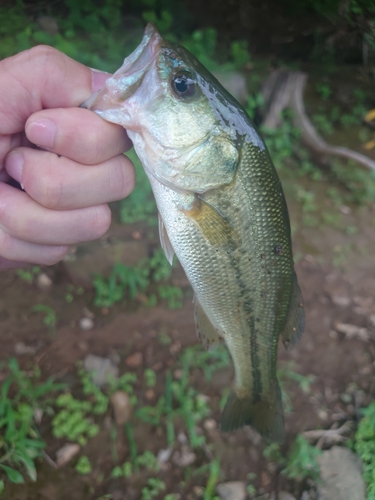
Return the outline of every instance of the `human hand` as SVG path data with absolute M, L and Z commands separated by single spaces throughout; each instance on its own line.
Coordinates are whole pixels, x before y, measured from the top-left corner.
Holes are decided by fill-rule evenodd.
M 133 190 L 135 180 L 134 171 L 131 161 L 121 153 L 131 148 L 131 142 L 122 127 L 106 122 L 90 111 L 78 108 L 92 93 L 102 87 L 110 75 L 92 70 L 50 47 L 39 46 L 0 62 L 0 268 L 18 267 L 28 263 L 50 265 L 60 261 L 68 250 L 70 245 L 98 238 L 106 232 L 110 225 L 111 215 L 107 203 L 124 198 Z M 21 184 L 24 191 L 7 184 L 11 177 Z

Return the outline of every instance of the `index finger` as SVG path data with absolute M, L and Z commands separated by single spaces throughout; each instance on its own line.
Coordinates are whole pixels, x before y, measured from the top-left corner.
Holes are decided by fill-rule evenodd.
M 0 134 L 13 134 L 23 131 L 25 123 L 28 117 L 37 111 L 47 108 L 62 108 L 79 106 L 83 102 L 97 89 L 93 85 L 93 71 L 50 46 L 37 46 L 0 62 L 0 87 L 2 91 L 0 95 Z

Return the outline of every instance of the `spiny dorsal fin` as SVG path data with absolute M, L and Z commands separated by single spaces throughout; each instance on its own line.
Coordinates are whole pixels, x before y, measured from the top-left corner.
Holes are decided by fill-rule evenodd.
M 165 255 L 171 266 L 173 262 L 174 251 L 172 246 L 168 235 L 163 221 L 161 217 L 160 213 L 158 213 L 159 229 L 159 234 L 161 246 L 163 249 L 165 253 Z
M 219 333 L 218 329 L 214 327 L 204 311 L 198 300 L 196 296 L 194 298 L 195 311 L 194 309 L 194 315 L 198 337 L 202 344 L 205 349 L 210 351 L 215 349 L 219 343 L 223 340 Z
M 281 335 L 284 346 L 287 351 L 291 350 L 298 341 L 303 333 L 305 322 L 305 318 L 302 295 L 298 284 L 296 275 L 294 273 L 292 292 L 290 304 L 285 324 Z

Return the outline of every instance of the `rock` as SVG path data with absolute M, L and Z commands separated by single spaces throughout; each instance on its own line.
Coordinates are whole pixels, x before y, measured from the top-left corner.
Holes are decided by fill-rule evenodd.
M 215 430 L 217 427 L 217 423 L 215 419 L 209 418 L 211 419 L 206 419 L 203 424 L 203 427 L 209 432 Z
M 368 330 L 365 328 L 350 324 L 346 324 L 337 322 L 334 326 L 335 330 L 346 335 L 346 337 L 350 339 L 355 338 L 356 338 L 363 341 L 368 341 L 370 337 L 369 334 Z
M 83 365 L 85 370 L 91 373 L 93 382 L 100 387 L 104 386 L 108 381 L 110 377 L 118 378 L 118 369 L 116 365 L 109 359 L 100 357 L 92 354 L 88 354 L 83 361 Z
M 16 355 L 26 355 L 30 354 L 33 355 L 37 352 L 37 348 L 34 346 L 28 346 L 22 342 L 17 342 L 14 347 L 14 351 Z
M 138 368 L 142 366 L 143 362 L 143 356 L 141 352 L 136 352 L 126 358 L 125 362 L 128 367 L 133 368 Z
M 78 444 L 74 443 L 67 443 L 61 448 L 56 452 L 56 464 L 58 468 L 62 467 L 63 466 L 69 462 L 74 456 L 78 454 L 80 450 L 80 446 Z
M 217 486 L 216 490 L 222 500 L 245 500 L 246 496 L 246 487 L 244 482 L 240 481 L 231 481 L 233 482 L 222 483 Z
M 365 500 L 365 485 L 362 476 L 362 465 L 360 459 L 352 452 L 346 448 L 336 446 L 324 452 L 318 458 L 320 469 L 320 475 L 322 482 L 318 484 L 318 490 L 320 494 L 321 500 Z
M 115 264 L 120 262 L 128 266 L 135 266 L 142 258 L 147 257 L 147 246 L 141 241 L 132 240 L 130 241 L 116 241 L 111 243 L 101 240 L 82 244 L 78 246 L 75 255 L 71 254 L 68 259 L 64 259 L 64 265 L 74 285 L 91 286 L 95 273 L 108 277 L 110 274 Z
M 342 307 L 347 307 L 351 304 L 351 300 L 349 297 L 338 295 L 332 295 L 331 297 L 334 304 L 339 306 Z
M 296 500 L 296 498 L 292 495 L 289 493 L 285 491 L 280 491 L 278 494 L 278 500 Z
M 235 97 L 241 104 L 246 104 L 248 95 L 247 88 L 247 84 L 246 79 L 242 73 L 236 72 L 214 72 L 213 74 L 217 79 L 229 93 Z
M 119 426 L 125 424 L 130 420 L 132 412 L 132 405 L 128 394 L 123 391 L 117 391 L 111 395 L 110 399 L 114 412 L 116 424 Z
M 36 283 L 39 289 L 40 288 L 42 290 L 46 290 L 50 288 L 52 284 L 53 283 L 51 278 L 46 274 L 44 273 L 42 273 L 37 276 Z
M 94 323 L 93 319 L 88 317 L 85 317 L 80 319 L 79 324 L 80 328 L 85 331 L 88 331 L 94 328 Z
M 160 449 L 157 455 L 157 459 L 159 463 L 163 464 L 167 462 L 168 462 L 173 450 L 172 448 L 169 448 L 165 449 Z
M 37 22 L 41 29 L 47 33 L 52 36 L 54 36 L 58 33 L 59 29 L 58 25 L 56 21 L 53 17 L 49 16 L 41 16 L 37 18 Z
M 173 456 L 173 461 L 177 466 L 182 467 L 186 467 L 194 463 L 196 459 L 196 455 L 189 448 L 185 446 L 183 446 L 181 451 L 176 451 Z

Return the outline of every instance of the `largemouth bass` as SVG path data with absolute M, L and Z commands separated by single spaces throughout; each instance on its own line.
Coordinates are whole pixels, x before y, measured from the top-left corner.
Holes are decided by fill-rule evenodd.
M 195 292 L 195 317 L 198 335 L 205 347 L 210 348 L 224 339 L 235 366 L 235 385 L 221 416 L 221 430 L 230 431 L 250 424 L 268 441 L 282 442 L 284 438 L 284 423 L 280 390 L 276 375 L 276 364 L 278 341 L 280 334 L 286 348 L 291 349 L 304 329 L 304 314 L 301 295 L 294 270 L 288 213 L 280 181 L 264 144 L 245 111 L 206 69 L 184 47 L 163 40 L 154 25 L 148 25 L 141 43 L 135 51 L 125 59 L 123 66 L 107 81 L 105 87 L 89 99 L 84 105 L 106 120 L 125 127 L 151 183 L 159 211 L 159 227 L 161 243 L 170 262 L 176 253 Z

